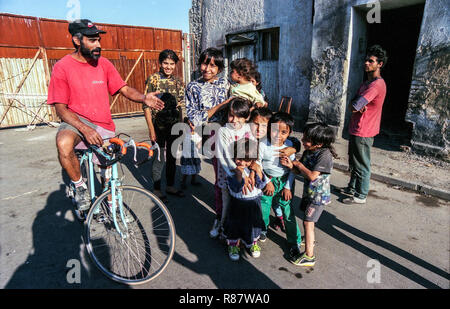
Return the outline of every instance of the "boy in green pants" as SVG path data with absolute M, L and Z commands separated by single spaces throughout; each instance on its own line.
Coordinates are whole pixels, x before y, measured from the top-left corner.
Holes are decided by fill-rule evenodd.
M 291 203 L 293 195 L 295 175 L 287 168 L 280 163 L 279 150 L 288 147 L 293 147 L 292 143 L 288 138 L 292 130 L 294 123 L 292 116 L 283 112 L 278 112 L 271 117 L 268 126 L 269 131 L 266 139 L 260 141 L 259 146 L 259 160 L 264 172 L 269 180 L 263 190 L 264 194 L 261 198 L 261 203 L 263 218 L 266 226 L 266 231 L 264 231 L 260 238 L 261 241 L 265 241 L 267 228 L 269 224 L 269 217 L 271 208 L 273 202 L 278 204 L 282 209 L 286 233 L 287 241 L 290 249 L 289 253 L 290 257 L 296 256 L 300 253 L 299 248 L 301 241 L 301 235 Z M 295 155 L 291 155 L 290 158 L 295 160 Z

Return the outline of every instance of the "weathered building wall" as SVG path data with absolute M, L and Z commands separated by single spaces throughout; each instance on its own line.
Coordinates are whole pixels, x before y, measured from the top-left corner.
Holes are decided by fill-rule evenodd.
M 450 0 L 314 0 L 309 1 L 233 0 L 224 1 L 216 0 L 192 0 L 202 8 L 195 13 L 203 18 L 201 27 L 196 27 L 200 33 L 202 49 L 213 46 L 224 47 L 226 34 L 247 29 L 257 29 L 280 26 L 280 53 L 278 69 L 278 97 L 285 95 L 294 97 L 294 114 L 298 128 L 302 127 L 305 122 L 322 121 L 336 127 L 339 137 L 346 131 L 350 113 L 348 106 L 355 95 L 364 77 L 363 64 L 367 45 L 368 13 L 375 1 L 381 8 L 381 17 L 383 11 L 411 6 L 425 3 L 420 33 L 418 42 L 406 117 L 400 121 L 406 120 L 413 124 L 411 143 L 415 151 L 438 155 L 448 158 L 450 137 L 449 128 L 449 68 L 450 64 L 449 23 Z M 396 91 L 388 86 L 388 91 Z
M 418 45 L 406 119 L 413 123 L 412 147 L 417 151 L 437 155 L 448 159 L 450 147 L 450 106 L 449 102 L 450 86 L 449 78 L 450 68 L 450 46 L 449 42 L 450 0 L 435 0 L 426 2 L 421 31 Z
M 191 70 L 196 71 L 196 64 L 198 61 L 198 56 L 200 55 L 201 51 L 202 34 L 203 24 L 202 19 L 203 21 L 203 15 L 202 6 L 203 0 L 192 0 L 192 5 L 189 11 L 189 22 L 190 32 L 192 36 L 192 51 L 193 55 L 192 58 L 194 62 L 191 66 Z M 193 79 L 195 78 L 190 77 Z
M 351 12 L 348 0 L 316 0 L 312 39 L 311 60 L 312 58 L 312 68 L 309 112 L 308 121 L 323 121 L 333 126 L 340 127 L 343 122 L 345 111 L 347 92 L 349 49 L 348 42 L 349 28 Z
M 281 96 L 289 96 L 293 98 L 291 113 L 295 118 L 297 127 L 303 126 L 307 119 L 309 104 L 309 97 L 311 64 L 310 57 L 312 26 L 312 0 L 299 1 L 293 0 L 274 1 L 270 0 L 229 0 L 225 1 L 219 0 L 193 0 L 193 4 L 190 14 L 191 32 L 195 33 L 196 37 L 201 38 L 201 50 L 211 47 L 224 48 L 227 34 L 243 31 L 279 27 L 280 31 L 279 54 L 276 76 L 273 80 L 278 80 L 278 94 L 271 106 L 278 107 Z M 199 27 L 198 22 L 202 22 L 201 33 Z M 265 69 L 262 64 L 259 69 Z
M 330 0 L 316 0 L 311 57 L 313 62 L 311 81 L 309 121 L 324 121 L 337 127 L 341 134 L 349 117 L 348 104 L 355 94 L 361 80 L 356 71 L 355 66 L 359 62 L 353 59 L 361 56 L 357 51 L 358 40 L 365 36 L 365 30 L 358 29 L 364 25 L 366 16 L 367 9 L 361 13 L 357 10 L 364 10 L 367 4 L 373 2 L 369 0 L 332 0 L 334 5 L 330 5 Z M 419 40 L 417 45 L 416 56 L 409 99 L 406 120 L 413 123 L 413 129 L 411 143 L 415 152 L 437 155 L 448 158 L 450 134 L 448 129 L 449 123 L 449 68 L 450 64 L 449 43 L 449 17 L 450 0 L 426 1 Z M 386 9 L 416 4 L 422 2 L 414 0 L 388 0 L 380 2 L 382 9 Z M 388 84 L 388 92 L 396 89 L 390 89 Z M 335 29 L 331 33 L 328 29 Z

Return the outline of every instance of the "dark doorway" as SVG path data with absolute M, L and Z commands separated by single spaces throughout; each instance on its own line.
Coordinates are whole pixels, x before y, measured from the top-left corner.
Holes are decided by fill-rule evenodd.
M 395 9 L 381 11 L 381 23 L 368 24 L 367 33 L 367 46 L 369 47 L 375 44 L 381 45 L 388 52 L 388 61 L 381 73 L 387 85 L 387 93 L 383 108 L 380 133 L 379 138 L 389 140 L 390 144 L 401 145 L 410 144 L 412 129 L 411 124 L 405 121 L 405 117 L 408 106 L 408 100 L 418 39 L 420 31 L 424 8 L 424 4 L 411 6 Z

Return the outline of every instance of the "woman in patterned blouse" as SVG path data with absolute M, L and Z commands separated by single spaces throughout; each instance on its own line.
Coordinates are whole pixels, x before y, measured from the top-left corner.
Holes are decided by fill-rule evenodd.
M 216 76 L 224 70 L 224 59 L 221 51 L 215 48 L 209 48 L 201 53 L 199 60 L 199 70 L 202 77 L 189 83 L 186 88 L 186 93 L 185 97 L 187 118 L 196 126 L 204 125 L 208 122 L 221 122 L 222 107 L 225 107 L 228 96 L 228 92 L 230 85 L 226 78 Z
M 225 108 L 228 102 L 228 93 L 230 85 L 227 79 L 217 76 L 224 68 L 224 60 L 222 52 L 215 48 L 208 48 L 202 52 L 199 58 L 199 70 L 202 77 L 187 84 L 185 98 L 187 116 L 192 124 L 196 127 L 204 126 L 208 123 L 215 123 L 224 124 Z M 217 216 L 220 217 L 222 210 L 222 197 L 221 190 L 217 183 L 217 160 L 214 156 L 212 160 L 216 176 L 215 191 L 215 206 Z M 211 237 L 216 237 L 218 233 L 217 229 L 218 225 L 216 220 L 210 234 Z M 212 130 L 212 134 L 206 137 L 210 137 L 216 133 Z

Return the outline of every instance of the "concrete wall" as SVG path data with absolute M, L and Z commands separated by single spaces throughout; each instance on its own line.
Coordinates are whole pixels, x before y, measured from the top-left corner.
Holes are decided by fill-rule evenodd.
M 412 143 L 413 149 L 419 152 L 436 155 L 449 159 L 450 141 L 450 106 L 449 102 L 450 86 L 449 78 L 450 60 L 449 28 L 450 14 L 450 0 L 435 0 L 426 2 L 420 35 L 417 49 L 413 76 L 406 119 L 413 123 L 413 130 Z
M 367 12 L 374 6 L 366 6 L 375 0 L 309 0 L 305 1 L 285 0 L 280 1 L 264 0 L 193 0 L 193 4 L 202 2 L 202 10 L 196 10 L 202 17 L 201 33 L 202 49 L 212 46 L 222 47 L 225 42 L 225 35 L 237 31 L 275 27 L 280 26 L 280 53 L 278 69 L 279 95 L 285 95 L 294 97 L 294 106 L 293 113 L 300 128 L 308 121 L 323 121 L 336 127 L 339 136 L 343 135 L 349 116 L 348 106 L 363 79 L 363 70 L 362 66 L 366 47 L 366 39 Z M 450 64 L 449 23 L 450 0 L 427 0 L 425 6 L 413 74 L 406 119 L 413 124 L 413 133 L 411 143 L 415 151 L 441 156 L 448 159 L 450 135 L 449 127 L 449 68 Z M 424 3 L 425 0 L 380 0 L 381 11 Z
M 199 10 L 198 0 L 193 0 L 192 16 L 200 13 L 202 17 L 201 38 L 202 49 L 213 47 L 223 48 L 225 43 L 225 36 L 230 33 L 247 30 L 258 30 L 275 27 L 280 27 L 280 39 L 278 69 L 279 91 L 276 105 L 278 106 L 282 95 L 294 97 L 291 113 L 296 119 L 296 125 L 299 129 L 306 122 L 309 108 L 309 97 L 311 66 L 310 55 L 312 32 L 312 0 L 299 1 L 295 0 L 281 0 L 277 1 L 269 0 L 201 0 L 201 10 Z M 191 31 L 199 31 L 196 21 L 191 18 Z M 194 3 L 196 7 L 196 12 L 194 12 Z
M 201 53 L 201 46 L 202 38 L 203 22 L 202 24 L 203 16 L 203 11 L 202 6 L 203 0 L 192 0 L 192 5 L 189 11 L 189 19 L 190 33 L 193 34 L 193 40 L 192 45 L 194 56 L 193 58 L 194 62 L 191 67 L 195 72 L 196 64 L 198 61 L 199 54 Z
M 309 121 L 324 121 L 337 127 L 341 134 L 349 117 L 347 107 L 349 102 L 353 97 L 362 79 L 356 69 L 361 63 L 361 55 L 357 47 L 359 40 L 365 36 L 364 14 L 368 11 L 366 4 L 373 2 L 372 0 L 334 0 L 331 6 L 329 0 L 316 0 L 311 56 L 312 60 L 312 66 Z M 448 160 L 450 144 L 449 116 L 450 112 L 449 99 L 449 89 L 450 47 L 449 40 L 450 0 L 426 1 L 420 35 L 418 43 L 406 118 L 413 124 L 413 132 L 411 142 L 413 149 L 417 152 L 441 157 Z M 407 6 L 425 2 L 418 0 L 386 0 L 380 1 L 382 10 Z
M 311 81 L 309 114 L 308 119 L 309 122 L 322 121 L 338 128 L 342 127 L 346 104 L 349 61 L 350 57 L 349 38 L 349 32 L 351 16 L 351 7 L 348 0 L 334 0 L 332 6 L 329 0 L 315 0 L 315 10 L 311 56 L 312 60 L 312 72 Z

